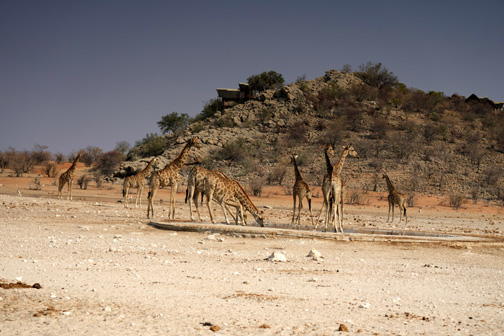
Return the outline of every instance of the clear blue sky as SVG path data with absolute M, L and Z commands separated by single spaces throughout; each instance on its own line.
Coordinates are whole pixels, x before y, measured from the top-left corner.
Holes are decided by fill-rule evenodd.
M 127 141 L 132 145 L 149 133 L 160 133 L 157 123 L 163 115 L 174 112 L 196 116 L 208 100 L 216 97 L 216 88 L 236 88 L 251 75 L 271 70 L 281 73 L 288 84 L 305 74 L 308 80 L 323 76 L 325 71 L 351 64 L 354 69 L 367 62 L 380 62 L 409 87 L 467 96 L 473 93 L 498 101 L 504 101 L 504 0 L 460 1 L 358 1 L 238 1 L 94 0 L 78 1 L 0 0 L 0 149 L 32 150 L 35 144 L 49 146 L 48 151 L 66 154 L 90 146 L 97 146 L 106 151 L 112 150 L 118 141 Z

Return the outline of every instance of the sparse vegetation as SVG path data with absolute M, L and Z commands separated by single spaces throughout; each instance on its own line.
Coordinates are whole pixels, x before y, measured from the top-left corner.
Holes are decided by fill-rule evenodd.
M 281 88 L 284 84 L 284 79 L 282 75 L 274 71 L 267 71 L 269 72 L 264 72 L 260 74 L 250 76 L 247 80 L 251 90 L 263 91 L 269 89 L 277 89 Z
M 162 133 L 162 134 L 177 133 L 181 132 L 189 123 L 190 118 L 187 114 L 183 113 L 179 115 L 177 112 L 172 112 L 172 113 L 162 116 L 161 120 L 157 123 Z
M 322 147 L 328 142 L 334 146 L 336 154 L 331 159 L 333 164 L 338 160 L 342 145 L 353 143 L 360 156 L 359 160 L 346 165 L 343 174 L 346 182 L 358 178 L 361 186 L 367 190 L 381 190 L 382 181 L 375 176 L 384 169 L 390 170 L 398 176 L 401 188 L 411 194 L 425 193 L 449 196 L 448 191 L 455 190 L 462 195 L 469 195 L 472 200 L 499 201 L 504 187 L 502 164 L 504 160 L 504 114 L 482 103 L 466 103 L 465 98 L 457 95 L 448 97 L 442 92 L 417 90 L 400 83 L 395 75 L 380 63 L 368 63 L 360 66 L 353 74 L 351 65 L 345 65 L 340 72 L 331 69 L 323 76 L 311 81 L 304 76 L 284 87 L 283 78 L 274 71 L 248 77 L 253 90 L 265 90 L 258 98 L 224 110 L 218 99 L 208 101 L 200 114 L 191 121 L 175 112 L 165 117 L 162 130 L 166 135 L 148 134 L 131 149 L 127 146 L 116 146 L 117 152 L 124 154 L 128 149 L 127 161 L 163 154 L 171 158 L 188 133 L 196 134 L 209 149 L 209 155 L 199 158 L 207 168 L 224 170 L 228 174 L 250 185 L 252 181 L 262 179 L 264 184 L 290 185 L 294 175 L 287 169 L 288 153 L 296 152 L 304 156 L 298 163 L 305 171 L 304 177 L 310 185 L 319 186 L 325 167 Z M 48 147 L 37 145 L 32 152 L 0 151 L 0 170 L 11 169 L 17 177 L 34 168 L 34 162 L 44 162 Z M 103 153 L 98 147 L 87 147 L 81 151 L 83 156 L 80 160 L 87 165 L 99 165 L 97 160 Z M 61 153 L 54 157 L 59 164 L 65 160 Z M 46 166 L 45 175 L 53 175 L 55 171 Z M 410 205 L 414 202 L 412 195 L 408 200 Z M 76 153 L 67 158 L 71 162 Z
M 465 198 L 462 194 L 458 193 L 453 193 L 449 195 L 449 203 L 452 208 L 458 210 L 462 205 L 465 200 Z
M 79 185 L 80 189 L 87 189 L 88 185 L 90 181 L 90 177 L 87 175 L 83 175 L 78 178 L 80 179 L 77 179 L 77 184 Z

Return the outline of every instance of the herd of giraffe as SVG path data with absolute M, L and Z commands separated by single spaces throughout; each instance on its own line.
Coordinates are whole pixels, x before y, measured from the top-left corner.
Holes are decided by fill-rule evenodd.
M 219 171 L 207 169 L 198 164 L 194 164 L 188 175 L 186 200 L 189 204 L 190 215 L 191 221 L 195 221 L 193 214 L 192 206 L 193 202 L 200 222 L 201 216 L 198 205 L 199 194 L 206 197 L 208 209 L 212 223 L 215 223 L 211 206 L 213 201 L 220 203 L 227 224 L 230 223 L 227 215 L 228 211 L 234 219 L 236 225 L 240 224 L 246 225 L 246 211 L 252 214 L 258 225 L 264 226 L 263 214 L 254 205 L 240 184 Z M 315 223 L 313 219 L 311 201 L 312 195 L 309 185 L 303 180 L 297 164 L 298 154 L 292 154 L 290 158 L 294 168 L 295 180 L 292 193 L 293 197 L 293 209 L 291 226 L 301 225 L 301 212 L 303 208 L 303 199 L 307 199 L 312 227 L 316 230 L 321 217 L 325 209 L 324 231 L 332 224 L 335 232 L 343 232 L 343 210 L 345 191 L 345 185 L 341 175 L 344 163 L 348 155 L 359 159 L 358 154 L 352 145 L 344 146 L 340 158 L 336 164 L 331 164 L 331 156 L 335 156 L 335 150 L 331 144 L 327 144 L 324 148 L 324 152 L 327 171 L 323 178 L 322 188 L 323 202 L 319 215 Z M 180 171 L 185 164 L 192 146 L 200 150 L 198 139 L 194 136 L 186 144 L 178 156 L 162 169 L 153 172 L 150 180 L 148 197 L 147 218 L 154 218 L 153 201 L 158 189 L 164 187 L 171 187 L 169 204 L 168 219 L 175 219 L 175 194 L 181 178 Z M 126 177 L 123 184 L 124 207 L 128 207 L 128 193 L 131 188 L 137 188 L 135 207 L 141 206 L 141 197 L 143 189 L 157 159 L 153 158 L 143 170 L 134 175 Z M 387 221 L 394 221 L 394 209 L 396 205 L 400 208 L 400 222 L 404 213 L 406 224 L 407 218 L 405 196 L 396 190 L 386 173 L 381 174 L 386 182 L 388 190 L 388 200 L 389 208 Z M 70 168 L 59 177 L 58 196 L 61 200 L 63 186 L 68 183 L 68 199 L 72 200 L 72 186 L 76 165 L 82 154 L 78 153 Z M 233 207 L 237 210 L 234 217 L 228 207 Z M 297 213 L 296 217 L 296 205 L 297 201 Z

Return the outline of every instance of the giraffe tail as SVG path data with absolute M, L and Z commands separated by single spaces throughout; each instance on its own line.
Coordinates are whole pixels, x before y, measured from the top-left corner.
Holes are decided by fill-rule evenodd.
M 309 210 L 311 211 L 312 209 L 311 202 L 311 198 L 309 198 L 308 201 Z
M 124 185 L 123 188 L 123 197 L 125 197 L 126 193 Z
M 186 192 L 185 201 L 186 205 L 188 202 L 188 188 L 186 188 Z
M 406 211 L 406 206 L 404 206 L 404 216 L 407 216 Z

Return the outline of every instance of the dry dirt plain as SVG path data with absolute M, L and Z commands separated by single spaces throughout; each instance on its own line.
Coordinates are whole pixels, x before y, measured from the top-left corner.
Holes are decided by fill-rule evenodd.
M 321 239 L 308 236 L 290 237 L 255 235 L 227 235 L 212 231 L 194 232 L 160 230 L 152 226 L 146 218 L 146 207 L 125 209 L 120 202 L 121 187 L 106 185 L 101 189 L 81 190 L 74 184 L 74 201 L 57 200 L 52 179 L 42 179 L 42 190 L 29 190 L 34 177 L 12 178 L 5 173 L 0 176 L 0 281 L 5 288 L 0 289 L 0 335 L 335 335 L 344 334 L 367 335 L 502 335 L 504 328 L 504 213 L 503 207 L 467 203 L 457 211 L 446 206 L 446 199 L 434 197 L 418 197 L 417 207 L 409 208 L 409 223 L 386 223 L 387 205 L 383 194 L 366 194 L 367 206 L 346 206 L 346 228 L 395 230 L 476 236 L 491 239 L 485 242 L 447 240 L 426 242 L 361 239 L 358 233 L 340 235 L 335 239 Z M 266 225 L 289 224 L 292 198 L 277 188 L 266 190 L 261 198 L 251 198 L 257 207 L 265 211 Z M 189 218 L 188 206 L 183 203 L 184 193 L 178 193 L 176 216 L 186 222 Z M 167 203 L 159 204 L 159 199 L 155 205 L 161 223 L 166 217 Z M 283 262 L 265 260 L 274 253 L 287 257 Z M 168 190 L 162 190 L 156 198 L 168 200 Z M 321 198 L 314 199 L 315 214 L 320 207 Z M 320 257 L 307 257 L 312 249 L 320 252 Z M 8 288 L 39 284 L 41 288 Z M 224 220 L 219 207 L 214 211 Z M 208 219 L 207 211 L 203 207 L 202 214 Z

